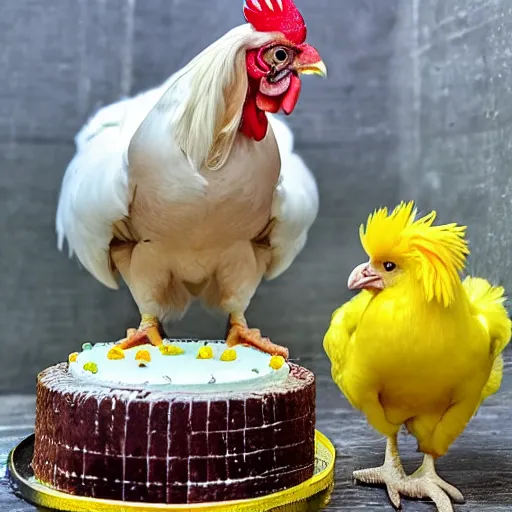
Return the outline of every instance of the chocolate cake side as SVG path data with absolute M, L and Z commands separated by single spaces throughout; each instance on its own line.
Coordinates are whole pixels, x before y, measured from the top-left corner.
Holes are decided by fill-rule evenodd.
M 68 364 L 59 364 L 44 371 L 38 376 L 35 445 L 33 465 L 36 478 L 57 489 L 77 495 L 120 500 L 167 503 L 192 503 L 253 498 L 297 485 L 312 477 L 314 468 L 315 382 L 312 372 L 292 364 L 290 374 L 284 383 L 258 391 L 201 395 L 190 393 L 172 393 L 101 388 L 77 382 L 68 374 Z

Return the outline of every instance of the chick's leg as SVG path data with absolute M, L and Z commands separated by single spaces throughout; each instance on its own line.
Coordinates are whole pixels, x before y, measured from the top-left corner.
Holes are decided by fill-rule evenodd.
M 380 467 L 354 471 L 353 477 L 361 482 L 372 485 L 385 485 L 392 504 L 398 509 L 401 505 L 400 495 L 418 499 L 429 498 L 434 502 L 439 512 L 454 512 L 450 499 L 458 503 L 463 503 L 464 499 L 460 491 L 440 478 L 435 471 L 434 458 L 430 455 L 425 455 L 424 461 L 421 467 L 411 476 L 406 476 L 399 457 L 396 436 L 388 437 L 384 464 Z
M 442 415 L 433 428 L 430 435 L 418 435 L 419 431 L 415 433 L 419 440 L 419 449 L 425 453 L 424 461 L 421 467 L 407 479 L 407 494 L 414 498 L 429 498 L 433 500 L 440 512 L 452 512 L 453 508 L 450 501 L 450 497 L 454 502 L 464 503 L 464 498 L 459 490 L 439 477 L 436 472 L 434 462 L 435 458 L 445 454 L 451 444 L 461 433 L 477 407 L 479 398 L 478 388 L 474 390 L 466 390 L 467 394 L 466 399 L 452 404 Z M 475 379 L 476 384 L 469 384 L 477 386 L 479 381 Z
M 406 475 L 399 456 L 397 441 L 397 435 L 389 436 L 387 441 L 384 464 L 382 466 L 355 471 L 353 473 L 353 478 L 361 482 L 372 485 L 385 485 L 387 490 L 388 495 L 392 503 L 396 508 L 400 508 L 400 493 L 403 489 L 404 483 L 406 479 Z

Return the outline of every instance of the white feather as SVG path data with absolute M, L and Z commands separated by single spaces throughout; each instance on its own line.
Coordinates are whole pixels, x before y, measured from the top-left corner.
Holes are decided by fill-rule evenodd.
M 112 225 L 127 216 L 130 201 L 128 187 L 127 158 L 127 149 L 133 134 L 166 90 L 166 83 L 160 87 L 100 109 L 86 124 L 75 137 L 76 153 L 66 170 L 61 189 L 56 218 L 56 227 L 59 250 L 63 249 L 65 239 L 67 239 L 70 257 L 75 254 L 83 266 L 102 283 L 111 288 L 119 288 L 111 270 L 109 260 L 109 245 L 112 238 Z
M 275 116 L 269 115 L 269 120 L 274 132 L 279 148 L 281 159 L 281 172 L 280 179 L 275 191 L 272 207 L 272 216 L 275 220 L 275 224 L 270 234 L 270 242 L 272 249 L 272 260 L 265 277 L 271 279 L 277 277 L 287 269 L 304 247 L 307 240 L 309 230 L 316 218 L 319 206 L 319 197 L 316 182 L 313 175 L 304 162 L 294 151 L 294 139 L 291 131 L 284 122 Z
M 101 110 L 78 134 L 76 138 L 77 152 L 67 168 L 62 185 L 57 212 L 56 227 L 58 238 L 58 248 L 62 250 L 65 237 L 68 242 L 70 257 L 75 253 L 83 266 L 105 285 L 112 288 L 117 288 L 117 284 L 109 268 L 108 248 L 112 235 L 111 224 L 128 214 L 128 185 L 121 147 L 121 132 L 125 109 L 125 103 L 121 102 Z

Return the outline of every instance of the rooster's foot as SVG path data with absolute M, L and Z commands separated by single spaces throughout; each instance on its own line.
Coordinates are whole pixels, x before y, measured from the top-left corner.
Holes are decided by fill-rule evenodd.
M 289 353 L 287 348 L 272 343 L 269 338 L 262 336 L 259 329 L 250 329 L 245 325 L 240 323 L 232 322 L 226 341 L 227 347 L 232 347 L 238 345 L 249 345 L 263 352 L 273 355 L 279 355 L 286 359 L 288 358 Z
M 117 345 L 116 346 L 124 350 L 146 344 L 151 344 L 155 346 L 159 346 L 162 344 L 163 340 L 160 332 L 158 319 L 149 315 L 142 315 L 142 320 L 138 329 L 127 329 L 127 333 L 126 338 Z

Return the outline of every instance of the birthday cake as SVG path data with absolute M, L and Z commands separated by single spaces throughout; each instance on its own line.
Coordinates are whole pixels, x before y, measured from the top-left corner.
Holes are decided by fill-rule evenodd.
M 41 482 L 55 489 L 80 496 L 130 501 L 176 504 L 195 503 L 253 498 L 295 486 L 312 477 L 314 468 L 315 380 L 311 372 L 278 356 L 272 356 L 243 345 L 229 350 L 223 342 L 166 341 L 160 347 L 144 346 L 122 351 L 113 344 L 86 344 L 81 352 L 72 354 L 68 363 L 58 364 L 43 371 L 38 377 L 34 458 L 32 464 L 35 476 Z

